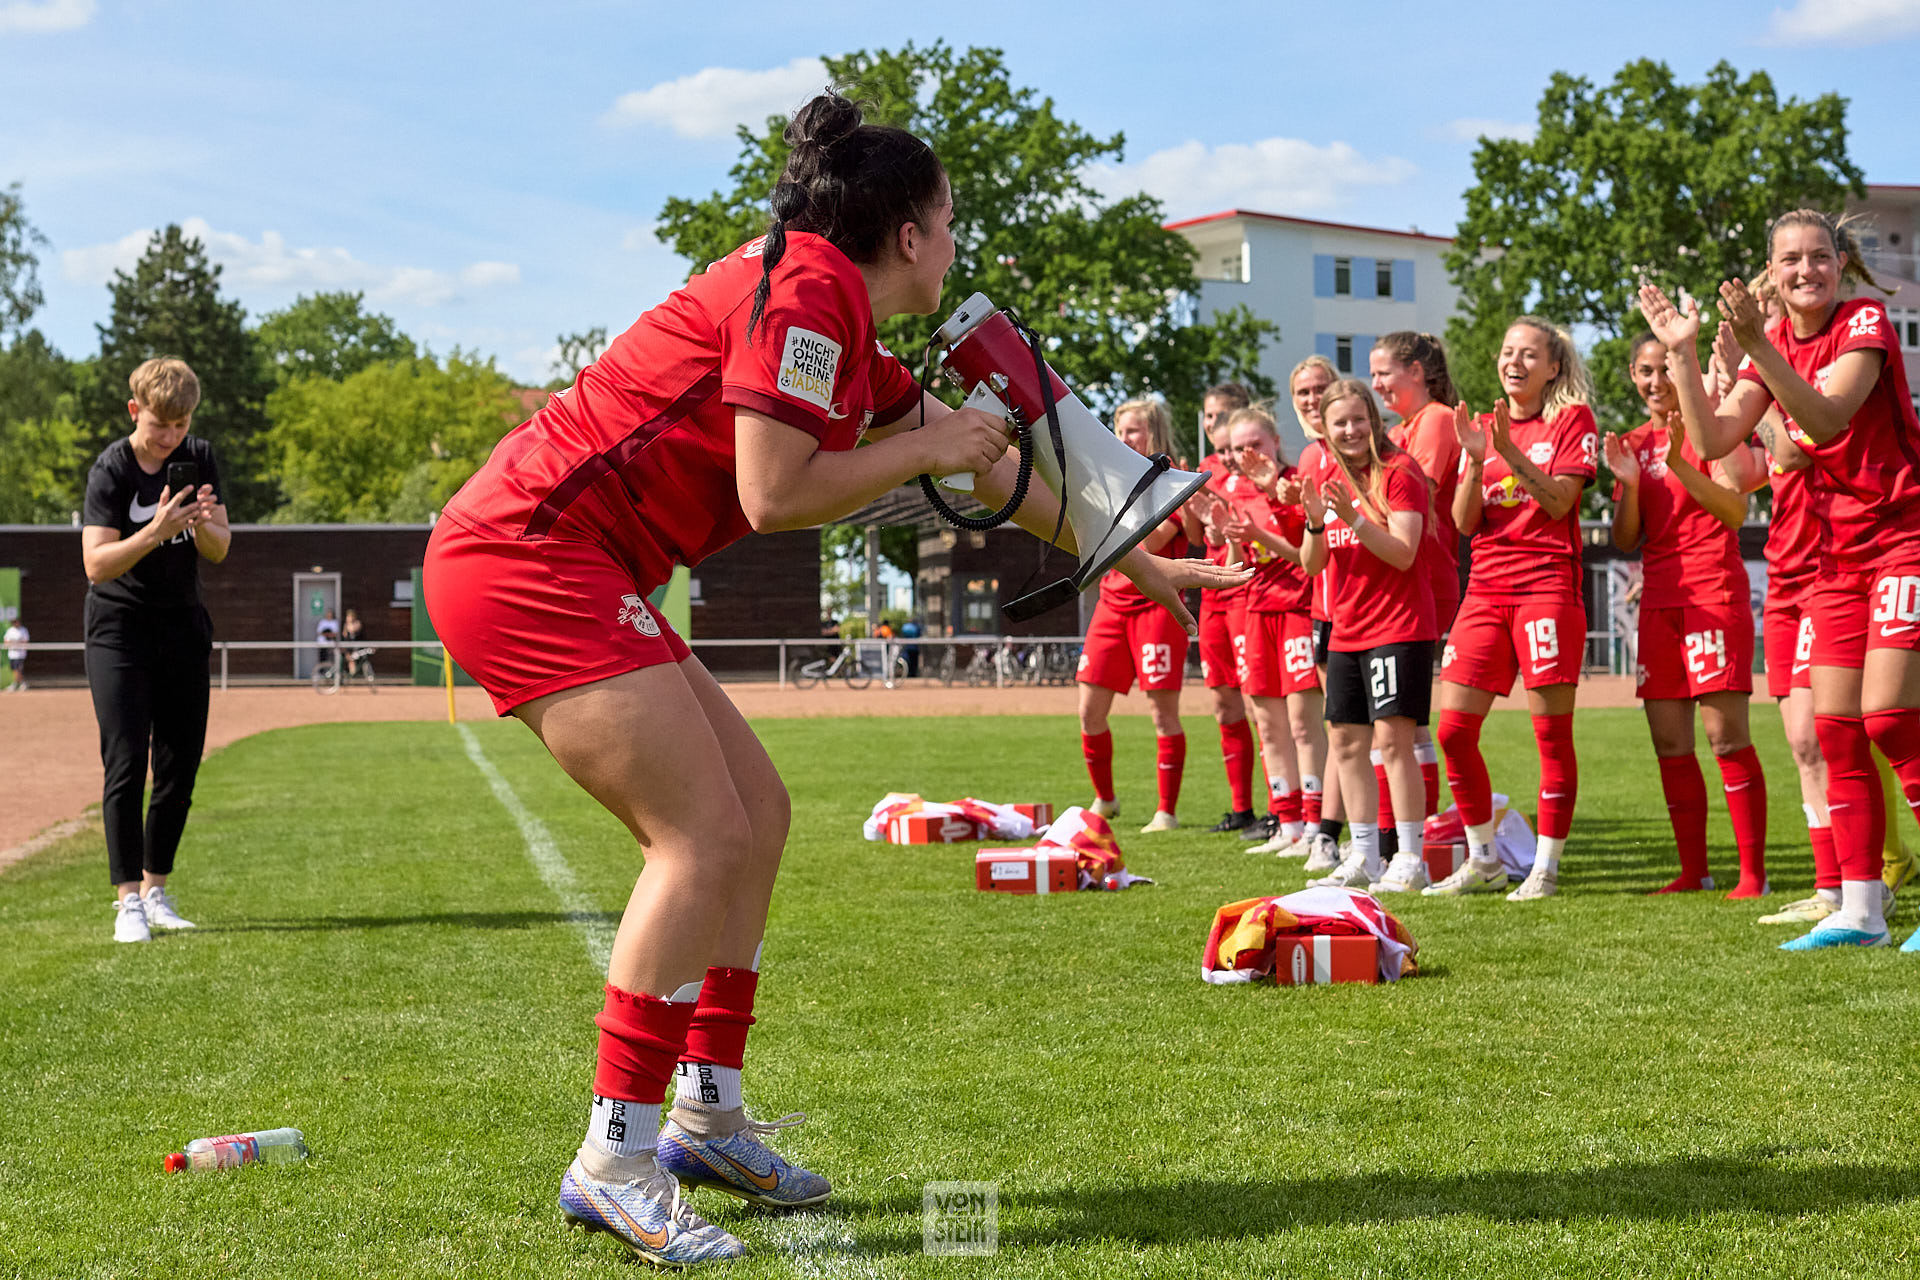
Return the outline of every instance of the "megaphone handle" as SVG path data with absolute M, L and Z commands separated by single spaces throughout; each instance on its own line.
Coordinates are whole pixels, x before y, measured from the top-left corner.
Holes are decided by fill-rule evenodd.
M 970 472 L 963 472 L 941 478 L 939 483 L 945 487 L 956 491 L 972 493 L 975 487 L 975 475 Z

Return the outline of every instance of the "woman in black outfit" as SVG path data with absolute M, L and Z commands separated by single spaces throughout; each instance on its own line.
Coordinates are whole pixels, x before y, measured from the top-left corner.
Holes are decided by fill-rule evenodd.
M 100 731 L 105 780 L 103 814 L 111 877 L 117 892 L 115 941 L 147 942 L 151 928 L 192 928 L 177 912 L 165 887 L 187 817 L 207 724 L 212 623 L 199 595 L 198 560 L 223 561 L 231 545 L 227 511 L 218 499 L 219 473 L 211 445 L 188 434 L 201 391 L 192 370 L 179 359 L 156 357 L 130 375 L 132 434 L 107 446 L 90 467 L 84 506 L 83 561 L 90 586 L 85 607 L 86 668 Z M 150 752 L 154 785 L 143 825 L 141 809 Z

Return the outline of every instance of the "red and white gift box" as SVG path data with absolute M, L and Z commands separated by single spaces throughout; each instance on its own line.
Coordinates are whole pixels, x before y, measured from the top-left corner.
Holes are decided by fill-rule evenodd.
M 1426 840 L 1423 846 L 1422 857 L 1430 880 L 1437 884 L 1458 870 L 1466 859 L 1466 846 L 1464 841 L 1442 841 Z
M 1078 857 L 1075 851 L 1042 845 L 1030 848 L 1003 848 L 981 849 L 976 856 L 976 887 L 981 890 L 1023 894 L 1073 893 L 1078 887 Z
M 889 819 L 886 830 L 886 841 L 896 844 L 921 844 L 971 842 L 984 838 L 986 833 L 981 825 L 968 818 L 955 814 L 908 813 Z
M 1009 807 L 1029 818 L 1033 822 L 1036 833 L 1053 822 L 1054 808 L 1050 803 L 1022 804 L 1017 803 Z
M 1375 937 L 1364 935 L 1352 936 L 1313 934 L 1280 936 L 1276 941 L 1273 980 L 1280 985 L 1307 985 L 1346 982 L 1378 983 L 1379 943 Z

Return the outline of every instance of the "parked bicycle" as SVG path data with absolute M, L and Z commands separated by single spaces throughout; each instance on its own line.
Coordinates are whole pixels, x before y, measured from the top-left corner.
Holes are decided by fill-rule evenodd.
M 869 688 L 876 675 L 882 676 L 886 687 L 891 688 L 906 676 L 906 660 L 894 645 L 867 645 L 849 644 L 841 647 L 829 658 L 795 659 L 789 666 L 789 681 L 800 687 L 812 687 L 837 677 L 851 689 Z
M 317 656 L 312 675 L 312 685 L 316 693 L 327 696 L 338 693 L 345 683 L 356 680 L 365 684 L 370 694 L 377 692 L 372 658 L 374 651 L 370 648 L 344 649 L 336 647 L 323 650 Z

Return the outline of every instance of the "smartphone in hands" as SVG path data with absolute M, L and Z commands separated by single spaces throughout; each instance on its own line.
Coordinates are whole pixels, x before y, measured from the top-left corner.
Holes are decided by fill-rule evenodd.
M 167 484 L 171 497 L 176 497 L 182 493 L 196 489 L 198 484 L 197 467 L 193 461 L 171 461 L 167 468 Z

